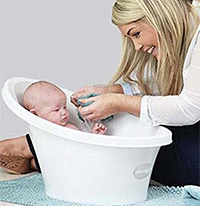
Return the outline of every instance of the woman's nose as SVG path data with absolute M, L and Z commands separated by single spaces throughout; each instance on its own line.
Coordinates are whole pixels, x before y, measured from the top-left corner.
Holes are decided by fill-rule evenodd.
M 140 49 L 144 46 L 143 45 L 134 40 L 132 40 L 134 44 L 135 48 L 136 51 L 142 50 Z

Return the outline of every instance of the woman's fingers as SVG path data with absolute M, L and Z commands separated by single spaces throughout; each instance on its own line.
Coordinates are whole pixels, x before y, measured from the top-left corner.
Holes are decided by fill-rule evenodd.
M 93 121 L 103 119 L 118 112 L 123 111 L 121 109 L 123 105 L 122 97 L 123 96 L 118 94 L 114 94 L 108 93 L 110 94 L 104 94 L 89 98 L 85 99 L 79 99 L 80 103 L 81 101 L 81 106 L 79 107 L 79 111 L 84 120 Z
M 77 102 L 78 98 L 94 93 L 99 94 L 107 93 L 108 91 L 108 87 L 106 86 L 101 85 L 103 86 L 87 86 L 77 90 L 71 95 L 71 102 L 77 106 Z
M 97 118 L 99 117 L 95 117 L 97 116 L 93 113 L 92 113 L 90 114 L 89 114 L 85 116 L 84 115 L 84 119 L 90 122 L 92 122 L 100 119 Z
M 92 102 L 94 102 L 87 106 L 81 107 L 79 111 L 80 111 L 82 117 L 87 120 L 90 121 L 98 120 L 103 119 L 118 112 L 120 110 L 118 109 L 120 102 L 121 98 L 122 97 L 116 94 L 103 94 L 98 96 L 89 98 L 87 99 L 80 99 L 81 103 L 85 104 L 90 101 Z
M 83 118 L 84 119 L 88 121 L 93 121 L 98 120 L 98 116 L 97 113 L 94 112 L 91 106 L 81 107 L 81 106 L 78 108 L 80 113 Z
M 93 102 L 97 100 L 98 98 L 98 96 L 94 96 L 96 97 L 85 98 L 83 99 L 79 99 L 79 103 L 80 102 L 83 104 L 85 104 L 89 102 Z
M 80 106 L 78 109 L 80 113 L 83 118 L 87 116 L 88 115 L 89 115 L 93 113 L 90 109 L 89 106 L 85 107 Z
M 77 101 L 78 97 L 77 99 L 77 96 L 73 95 L 75 96 L 71 95 L 70 100 L 76 107 L 78 106 Z
M 81 96 L 85 96 L 92 93 L 90 92 L 92 91 L 89 91 L 88 87 L 84 87 L 84 88 L 78 90 L 73 93 L 70 98 L 71 102 L 76 106 L 78 106 L 77 102 L 78 98 L 83 97 Z

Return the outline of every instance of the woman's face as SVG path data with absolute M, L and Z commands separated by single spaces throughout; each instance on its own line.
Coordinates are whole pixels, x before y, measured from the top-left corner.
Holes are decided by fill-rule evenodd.
M 119 26 L 118 26 L 123 35 L 124 35 L 131 39 L 135 46 L 136 51 L 149 52 L 147 53 L 151 54 L 157 58 L 158 58 L 158 37 L 156 32 L 153 27 L 149 25 L 149 24 L 142 20 L 141 20 L 127 24 Z

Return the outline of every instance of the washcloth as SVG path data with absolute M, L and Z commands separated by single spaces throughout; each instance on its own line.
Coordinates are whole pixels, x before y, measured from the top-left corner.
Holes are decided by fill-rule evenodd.
M 186 187 L 185 185 L 182 193 L 182 197 L 185 203 L 186 204 L 190 206 L 200 206 L 200 187 L 191 185 L 187 185 Z M 189 202 L 190 204 L 187 203 Z
M 84 96 L 78 98 L 77 102 L 78 106 L 82 106 L 83 107 L 88 106 L 94 102 L 95 101 L 91 101 L 84 103 L 83 103 L 79 100 L 84 99 L 97 96 L 101 94 L 91 93 L 93 94 L 91 94 Z M 109 121 L 113 119 L 113 115 L 110 116 L 104 119 L 100 120 L 101 123 L 105 123 L 103 122 Z M 81 115 L 79 111 L 78 110 L 78 114 L 77 114 L 80 120 L 82 120 L 84 123 L 85 121 Z
M 83 204 L 77 203 L 58 200 L 48 197 L 45 193 L 45 189 L 43 179 L 41 174 L 35 174 L 30 176 L 21 178 L 17 180 L 5 181 L 0 182 L 0 201 L 2 201 L 19 204 L 33 206 L 95 206 L 93 205 Z M 183 188 L 181 187 L 154 186 L 150 186 L 148 190 L 148 196 L 145 202 L 133 204 L 128 206 L 186 206 L 182 200 L 181 196 Z M 187 206 L 191 206 L 189 201 Z M 78 182 L 74 183 L 78 185 Z M 199 205 L 194 205 L 197 206 Z

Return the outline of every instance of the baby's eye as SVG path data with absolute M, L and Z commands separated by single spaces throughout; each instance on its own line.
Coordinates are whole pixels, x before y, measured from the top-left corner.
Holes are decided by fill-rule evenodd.
M 140 33 L 141 32 L 136 32 L 132 34 L 134 35 L 133 36 L 137 38 L 139 37 Z
M 58 112 L 56 111 L 59 111 L 59 108 L 56 109 L 54 111 Z
M 65 109 L 66 109 L 66 106 L 62 107 Z

